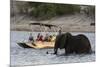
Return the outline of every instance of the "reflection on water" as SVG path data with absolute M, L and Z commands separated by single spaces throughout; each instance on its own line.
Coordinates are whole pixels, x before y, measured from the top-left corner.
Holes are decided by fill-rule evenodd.
M 64 53 L 64 50 L 59 50 L 58 53 L 59 55 L 57 56 L 55 55 L 50 54 L 46 54 L 47 50 L 49 53 L 53 53 L 53 49 L 34 49 L 30 48 L 30 49 L 25 48 L 27 49 L 22 48 L 16 44 L 17 42 L 22 41 L 27 41 L 27 40 L 29 36 L 29 32 L 23 32 L 25 31 L 21 32 L 15 31 L 11 31 L 11 65 L 33 65 L 48 64 L 54 64 L 63 63 L 67 63 L 82 62 L 90 62 L 95 61 L 95 53 L 84 55 L 85 54 L 81 55 L 83 54 L 79 55 L 73 54 L 66 56 L 58 56 L 62 54 Z M 91 43 L 92 49 L 94 52 L 95 50 L 95 34 L 93 33 L 81 33 L 81 34 L 82 34 L 86 35 L 89 39 Z M 35 40 L 38 32 L 35 32 L 34 34 L 33 32 L 34 38 Z M 78 31 L 78 33 L 75 32 L 71 34 L 75 35 L 80 34 L 80 31 L 79 33 Z M 44 34 L 46 33 L 41 33 Z M 56 32 L 55 34 L 57 34 Z

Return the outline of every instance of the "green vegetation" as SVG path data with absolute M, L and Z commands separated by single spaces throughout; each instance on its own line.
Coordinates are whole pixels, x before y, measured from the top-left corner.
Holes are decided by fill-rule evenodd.
M 24 2 L 26 3 L 21 3 L 17 5 L 18 9 L 19 9 L 19 13 L 22 14 L 26 14 L 39 20 L 42 20 L 49 19 L 55 16 L 67 15 L 68 14 L 73 14 L 80 11 L 80 6 L 75 5 L 63 4 L 50 3 L 46 3 L 34 2 Z
M 95 6 L 89 6 L 85 9 L 87 9 L 87 12 L 88 16 L 95 17 Z
M 84 8 L 83 12 L 84 10 L 84 14 L 85 14 L 92 19 L 95 20 L 95 6 L 86 6 L 86 8 Z
M 36 17 L 34 18 L 45 19 L 49 19 L 55 16 L 63 15 L 68 14 L 74 14 L 75 12 L 79 12 L 80 11 L 80 7 L 78 6 L 72 5 L 58 4 L 44 3 L 32 3 L 30 4 L 29 2 L 29 7 L 32 7 L 33 9 L 30 13 L 30 15 Z
M 35 2 L 25 2 L 23 3 L 19 3 L 21 4 L 17 5 L 19 10 L 19 13 L 22 14 L 27 14 L 27 15 L 37 19 L 38 20 L 44 20 L 49 19 L 56 16 L 67 15 L 71 14 L 80 13 L 81 7 L 78 5 L 64 4 L 49 3 L 45 3 Z M 91 10 L 93 15 L 95 9 L 93 8 L 95 7 L 87 7 L 86 10 L 87 10 L 88 8 L 88 12 L 86 11 L 86 13 L 87 13 L 91 12 Z

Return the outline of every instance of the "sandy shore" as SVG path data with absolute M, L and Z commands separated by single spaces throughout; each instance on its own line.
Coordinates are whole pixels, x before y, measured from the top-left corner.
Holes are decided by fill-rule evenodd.
M 33 20 L 24 16 L 16 17 L 11 18 L 11 30 L 20 31 L 31 31 L 31 28 L 29 24 L 30 23 L 34 23 L 35 22 L 52 24 L 56 25 L 62 28 L 62 31 L 67 32 L 95 32 L 95 26 L 91 26 L 90 24 L 94 22 L 94 20 L 89 18 L 90 17 L 83 16 L 85 15 L 75 14 L 77 15 L 72 15 L 57 17 L 53 18 L 49 20 L 41 21 L 39 21 Z M 34 31 L 40 31 L 40 27 L 39 26 L 37 27 L 38 26 L 33 26 L 32 29 L 34 29 Z M 50 30 L 53 31 L 54 31 L 54 29 Z M 44 32 L 44 29 L 43 30 Z

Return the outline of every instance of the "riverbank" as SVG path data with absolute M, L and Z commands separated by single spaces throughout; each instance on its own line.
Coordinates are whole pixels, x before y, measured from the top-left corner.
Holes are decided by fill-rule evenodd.
M 92 19 L 91 19 L 88 17 L 84 15 L 80 14 L 77 14 L 73 15 L 68 15 L 59 17 L 55 17 L 49 20 L 45 20 L 37 21 L 33 19 L 31 19 L 25 16 L 19 16 L 11 18 L 11 29 L 10 27 L 11 31 L 31 31 L 31 29 L 29 23 L 43 23 L 56 25 L 60 27 L 61 27 L 63 32 L 95 32 L 95 26 L 91 26 L 90 24 L 96 22 Z M 33 26 L 32 29 L 34 29 L 35 32 L 39 32 L 40 30 L 40 28 L 38 27 Z M 53 31 L 52 29 L 51 31 Z

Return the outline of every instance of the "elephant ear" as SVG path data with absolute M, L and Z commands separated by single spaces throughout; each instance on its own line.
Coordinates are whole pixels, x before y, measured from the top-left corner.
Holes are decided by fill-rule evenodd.
M 62 34 L 61 38 L 60 39 L 60 49 L 64 48 L 66 44 L 66 34 Z
M 66 43 L 65 47 L 66 46 L 69 40 L 69 38 L 70 40 L 72 36 L 71 33 L 67 32 L 69 33 L 66 33 L 66 42 L 65 45 Z
M 68 39 L 72 36 L 71 33 L 67 32 L 66 35 L 66 39 Z

